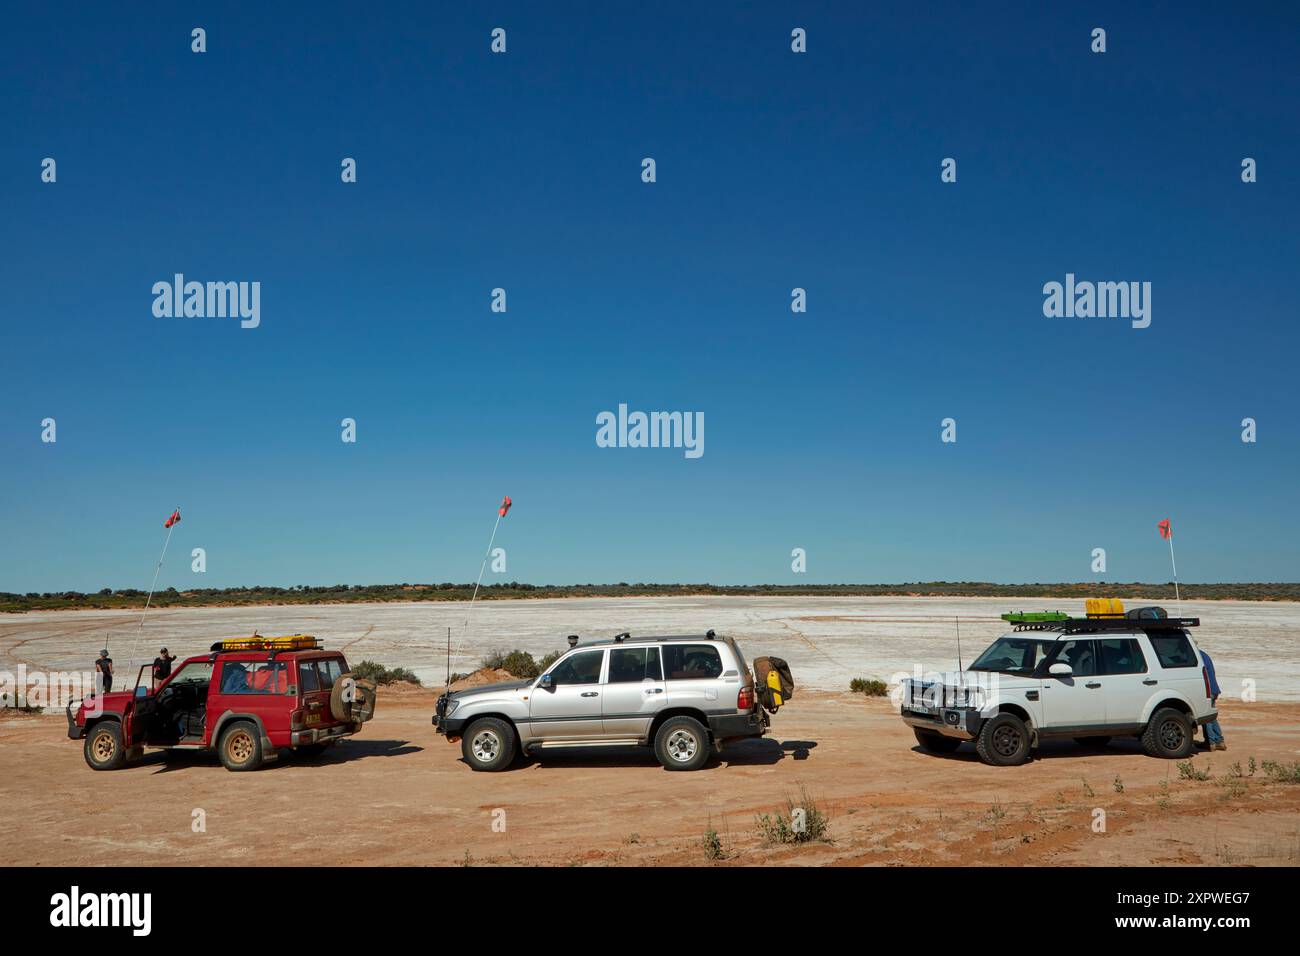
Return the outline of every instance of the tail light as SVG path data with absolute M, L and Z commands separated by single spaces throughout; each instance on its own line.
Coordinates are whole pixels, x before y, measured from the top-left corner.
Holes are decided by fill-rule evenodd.
M 301 709 L 296 709 L 291 712 L 291 730 L 297 731 L 303 729 L 305 725 L 305 721 L 304 717 L 305 711 Z
M 1210 680 L 1207 668 L 1203 666 L 1202 670 L 1205 692 L 1207 699 L 1212 699 Z
M 755 695 L 751 685 L 742 686 L 738 694 L 736 706 L 741 710 L 751 710 L 755 701 Z

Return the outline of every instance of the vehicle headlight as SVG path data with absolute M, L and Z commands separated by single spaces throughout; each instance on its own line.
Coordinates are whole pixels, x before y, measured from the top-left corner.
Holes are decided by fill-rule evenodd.
M 460 703 L 458 700 L 450 699 L 445 703 L 444 716 L 449 716 L 457 709 Z

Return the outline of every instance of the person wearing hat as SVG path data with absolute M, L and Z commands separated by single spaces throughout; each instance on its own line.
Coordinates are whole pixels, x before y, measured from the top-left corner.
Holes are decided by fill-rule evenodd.
M 152 676 L 155 689 L 170 676 L 172 663 L 176 660 L 175 655 L 169 655 L 167 647 L 162 647 L 159 652 L 159 656 L 152 662 Z
M 113 681 L 113 662 L 107 649 L 103 649 L 94 663 L 94 669 L 99 674 L 104 693 L 111 692 Z

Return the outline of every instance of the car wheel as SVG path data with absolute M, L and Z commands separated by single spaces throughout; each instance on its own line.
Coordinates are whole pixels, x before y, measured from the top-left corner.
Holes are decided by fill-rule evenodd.
M 687 716 L 671 717 L 661 725 L 655 736 L 654 748 L 657 759 L 665 769 L 673 771 L 687 771 L 700 769 L 710 756 L 712 747 L 707 730 L 699 721 Z
M 924 749 L 930 752 L 944 754 L 951 753 L 957 750 L 961 743 L 960 739 L 946 736 L 942 734 L 917 728 L 913 729 L 918 744 Z
M 497 718 L 482 718 L 471 723 L 465 730 L 462 737 L 462 751 L 464 759 L 474 770 L 492 772 L 505 770 L 512 764 L 516 753 L 516 732 L 508 722 Z
M 1172 708 L 1166 707 L 1156 710 L 1140 737 L 1143 748 L 1148 755 L 1170 759 L 1182 759 L 1190 756 L 1194 748 L 1194 727 L 1185 714 Z
M 117 769 L 124 765 L 126 758 L 126 750 L 122 738 L 120 723 L 114 720 L 105 720 L 94 725 L 87 733 L 83 750 L 86 762 L 93 770 L 110 770 Z
M 237 721 L 230 724 L 222 731 L 218 747 L 219 759 L 228 771 L 245 771 L 254 769 L 262 764 L 262 746 L 261 735 L 255 723 L 248 721 Z
M 1030 748 L 1030 732 L 1023 720 L 1013 714 L 1000 713 L 984 723 L 976 743 L 977 752 L 983 762 L 995 766 L 1012 766 L 1023 764 L 1028 759 Z

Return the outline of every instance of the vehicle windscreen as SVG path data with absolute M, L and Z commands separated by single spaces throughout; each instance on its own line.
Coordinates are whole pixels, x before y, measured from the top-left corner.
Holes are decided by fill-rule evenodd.
M 1000 638 L 991 645 L 970 665 L 969 670 L 1012 673 L 1032 673 L 1050 651 L 1056 641 L 1052 639 L 1035 638 L 1016 635 L 1009 635 Z

